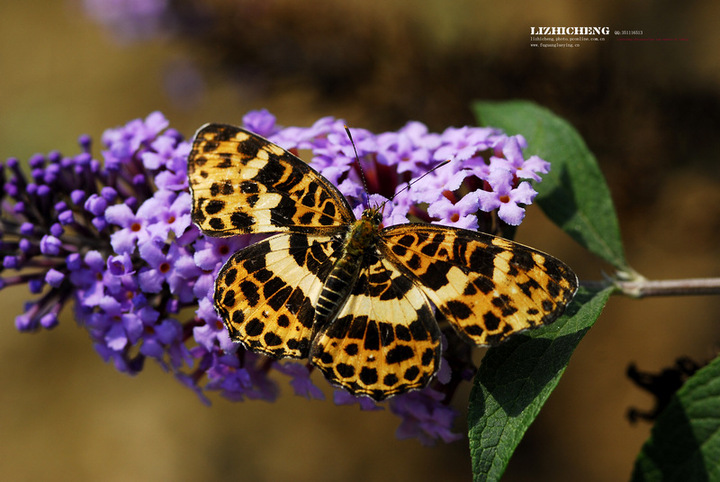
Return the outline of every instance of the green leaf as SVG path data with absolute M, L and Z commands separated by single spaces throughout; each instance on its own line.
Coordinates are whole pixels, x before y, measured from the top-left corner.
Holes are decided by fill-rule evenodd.
M 612 287 L 599 291 L 591 291 L 581 287 L 564 315 L 552 324 L 513 337 L 506 342 L 488 350 L 476 375 L 471 395 L 468 415 L 470 448 L 475 481 L 498 480 L 503 473 L 511 456 L 524 434 L 555 387 L 577 345 L 598 317 L 612 291 Z
M 474 107 L 476 116 L 481 124 L 501 128 L 509 135 L 522 134 L 528 142 L 528 147 L 525 151 L 526 156 L 537 155 L 551 163 L 551 169 L 535 187 L 538 192 L 536 202 L 551 219 L 583 246 L 620 270 L 631 272 L 625 257 L 618 221 L 609 189 L 593 155 L 575 129 L 565 121 L 548 110 L 530 102 L 522 101 L 504 102 L 475 102 Z
M 643 447 L 637 459 L 632 477 L 632 481 L 707 481 L 720 480 L 720 356 L 690 377 L 673 398 L 671 402 L 659 416 L 652 430 L 650 437 Z

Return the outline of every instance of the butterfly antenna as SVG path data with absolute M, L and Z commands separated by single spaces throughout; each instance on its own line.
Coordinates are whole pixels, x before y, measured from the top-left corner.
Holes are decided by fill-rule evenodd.
M 446 160 L 436 165 L 432 168 L 425 172 L 420 176 L 409 181 L 389 199 L 391 201 L 399 194 L 407 190 L 414 184 L 419 181 L 427 175 L 451 162 L 451 160 Z
M 364 171 L 360 163 L 358 152 L 352 136 L 350 130 L 347 125 L 343 125 L 353 148 L 355 156 L 355 161 L 359 170 L 364 190 L 363 203 L 364 207 L 367 208 L 369 204 L 369 196 L 367 182 L 364 173 Z

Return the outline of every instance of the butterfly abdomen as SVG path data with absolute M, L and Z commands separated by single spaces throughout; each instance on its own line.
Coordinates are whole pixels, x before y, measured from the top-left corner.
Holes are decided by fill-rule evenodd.
M 358 276 L 360 266 L 358 260 L 353 257 L 343 257 L 338 260 L 325 282 L 316 306 L 315 330 L 324 328 L 335 316 L 350 293 Z

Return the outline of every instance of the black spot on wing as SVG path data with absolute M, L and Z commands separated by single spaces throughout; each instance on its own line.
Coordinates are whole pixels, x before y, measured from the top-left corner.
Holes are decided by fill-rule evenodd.
M 382 301 L 394 299 L 401 299 L 405 297 L 405 296 L 413 286 L 411 280 L 404 276 L 399 276 L 392 279 L 388 288 L 384 290 L 380 297 Z
M 355 368 L 351 365 L 350 365 L 343 363 L 339 363 L 335 368 L 338 374 L 343 378 L 349 378 L 354 376 L 355 372 Z
M 292 287 L 285 285 L 279 290 L 269 299 L 267 301 L 268 306 L 270 306 L 273 310 L 278 311 L 283 307 L 293 291 Z
M 234 306 L 236 301 L 235 298 L 235 292 L 232 290 L 228 290 L 223 294 L 222 299 L 222 304 L 225 306 L 229 307 L 233 307 Z
M 526 296 L 532 298 L 533 291 L 539 289 L 540 285 L 534 279 L 530 278 L 526 281 L 521 283 L 517 283 L 517 285 Z
M 264 168 L 260 169 L 256 175 L 253 179 L 260 184 L 267 186 L 275 186 L 282 178 L 284 171 L 281 164 L 269 162 Z
M 467 319 L 472 315 L 472 311 L 468 305 L 463 302 L 455 300 L 449 300 L 446 304 L 448 311 L 455 317 L 461 320 Z
M 393 374 L 387 374 L 383 379 L 383 384 L 390 387 L 395 385 L 397 384 L 399 380 L 397 376 Z
M 378 382 L 378 378 L 377 369 L 367 367 L 363 367 L 360 373 L 360 381 L 366 385 L 372 385 Z
M 233 268 L 231 268 L 224 272 L 224 282 L 226 285 L 230 285 L 234 283 L 236 279 L 237 275 L 237 269 Z
M 397 346 L 389 350 L 386 356 L 386 362 L 389 364 L 397 364 L 410 359 L 414 356 L 414 352 L 413 348 L 407 345 L 397 345 Z
M 252 181 L 247 180 L 241 182 L 239 187 L 241 192 L 247 194 L 257 194 L 259 193 L 259 189 L 258 184 Z
M 262 283 L 264 283 L 270 280 L 274 275 L 271 271 L 263 268 L 263 269 L 258 270 L 255 274 L 255 278 Z
M 212 124 L 204 127 L 201 133 L 212 137 L 215 142 L 211 150 L 217 150 L 217 143 L 233 140 L 240 129 L 232 126 L 219 124 Z M 208 140 L 208 143 L 213 143 L 212 141 Z
M 346 334 L 347 338 L 360 340 L 364 338 L 367 321 L 367 317 L 353 317 L 351 314 L 337 320 L 331 325 L 330 331 L 335 326 L 345 326 L 350 324 Z
M 239 288 L 243 295 L 247 299 L 248 305 L 252 307 L 256 306 L 259 300 L 259 292 L 258 287 L 253 281 L 246 280 L 241 282 Z
M 395 334 L 398 339 L 402 341 L 408 342 L 412 340 L 412 335 L 408 327 L 407 327 L 403 325 L 397 325 L 395 329 Z
M 330 226 L 335 224 L 335 219 L 332 217 L 322 214 L 318 220 L 318 224 L 325 226 Z
M 245 326 L 245 331 L 247 335 L 252 336 L 257 336 L 261 334 L 264 330 L 265 326 L 263 322 L 256 318 L 252 318 L 254 319 L 249 320 Z
M 287 226 L 295 224 L 293 221 L 294 216 L 297 211 L 296 203 L 290 198 L 286 196 L 282 196 L 280 201 L 276 207 L 270 210 L 271 216 L 271 223 L 276 226 Z
M 420 280 L 424 285 L 433 290 L 438 290 L 449 283 L 447 276 L 448 273 L 453 266 L 449 263 L 437 261 L 429 263 L 426 271 L 418 276 Z
M 215 167 L 219 169 L 228 169 L 234 166 L 234 164 L 235 164 L 233 159 L 229 154 L 225 153 L 217 153 L 216 155 L 222 158 L 221 159 L 218 163 L 217 163 Z
M 258 153 L 267 143 L 267 141 L 265 141 L 261 138 L 254 135 L 252 135 L 243 141 L 238 143 L 237 148 L 237 152 L 246 158 L 253 159 L 257 157 Z M 222 139 L 225 140 L 230 140 L 228 139 Z
M 473 325 L 467 325 L 463 326 L 463 331 L 467 333 L 468 335 L 472 336 L 479 337 L 485 333 L 485 329 L 481 326 L 476 324 L 471 324 Z
M 304 206 L 309 207 L 314 207 L 315 205 L 315 199 L 313 194 L 309 192 L 308 193 L 307 193 L 301 198 L 301 202 Z
M 205 206 L 205 212 L 210 215 L 216 214 L 223 210 L 225 206 L 225 202 L 217 199 L 213 199 L 208 202 Z
M 420 251 L 423 254 L 430 257 L 435 257 L 440 246 L 439 244 L 429 243 L 424 245 L 423 245 Z
M 514 265 L 525 271 L 529 271 L 536 267 L 536 264 L 533 258 L 531 253 L 525 249 L 515 248 L 513 251 L 513 255 L 510 262 Z
M 290 325 L 290 321 L 289 317 L 285 314 L 284 313 L 279 316 L 278 317 L 276 321 L 278 326 L 283 327 L 281 328 L 286 328 Z
M 245 230 L 251 227 L 255 222 L 254 218 L 250 215 L 244 212 L 240 211 L 235 211 L 230 217 L 230 221 L 234 227 L 240 230 Z
M 269 280 L 263 284 L 263 294 L 266 299 L 268 299 L 274 295 L 278 291 L 287 286 L 285 282 L 281 278 L 277 277 L 273 277 Z
M 364 343 L 363 347 L 367 350 L 377 351 L 380 347 L 380 336 L 377 323 L 375 322 L 366 322 L 366 330 Z
M 266 267 L 265 257 L 270 251 L 270 245 L 266 242 L 261 242 L 243 250 L 233 258 L 235 262 L 239 262 L 242 258 L 242 267 L 249 273 L 254 273 Z
M 336 214 L 336 209 L 334 203 L 330 202 L 326 203 L 323 209 L 323 214 L 330 217 L 334 218 Z
M 430 348 L 427 348 L 423 354 L 421 360 L 421 362 L 423 366 L 427 366 L 429 365 L 435 360 L 436 356 L 436 351 Z
M 223 222 L 220 218 L 211 218 L 208 222 L 212 229 L 217 230 L 222 230 L 225 228 L 225 224 Z
M 301 225 L 309 225 L 313 223 L 313 218 L 314 220 L 315 214 L 311 211 L 307 211 L 298 218 L 298 224 Z
M 243 323 L 245 318 L 244 313 L 242 310 L 235 310 L 232 314 L 231 318 L 233 323 L 239 325 Z
M 417 254 L 413 253 L 406 263 L 409 268 L 414 271 L 418 270 L 421 266 L 421 262 L 420 258 Z
M 470 270 L 478 273 L 486 277 L 491 278 L 493 277 L 495 267 L 494 260 L 498 254 L 504 251 L 500 248 L 492 245 L 489 245 L 480 249 L 476 247 L 470 255 L 469 260 Z
M 501 320 L 493 312 L 488 312 L 483 315 L 484 324 L 488 331 L 495 331 L 499 327 Z
M 272 346 L 277 346 L 281 345 L 283 341 L 281 337 L 274 333 L 270 332 L 267 332 L 263 338 L 266 345 L 271 347 Z
M 222 182 L 216 182 L 212 184 L 210 189 L 211 195 L 216 196 L 219 194 L 224 195 L 231 195 L 235 192 L 232 184 L 229 180 L 226 180 Z
M 391 324 L 383 322 L 378 322 L 381 344 L 383 346 L 388 346 L 394 342 L 395 338 L 395 333 Z
M 427 316 L 430 315 L 429 310 L 426 305 L 419 311 L 418 316 L 419 314 L 418 320 L 416 320 L 409 325 L 409 329 L 413 339 L 417 341 L 424 341 L 428 339 L 428 333 L 427 329 L 420 320 L 423 319 L 428 319 Z
M 406 370 L 403 376 L 404 379 L 408 381 L 412 381 L 416 379 L 418 376 L 420 372 L 418 367 L 414 366 L 412 366 Z

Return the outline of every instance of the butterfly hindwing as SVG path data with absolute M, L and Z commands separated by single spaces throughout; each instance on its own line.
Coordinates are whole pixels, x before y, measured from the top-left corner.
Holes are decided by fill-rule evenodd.
M 315 315 L 315 305 L 325 278 L 332 267 L 341 248 L 339 241 L 327 236 L 311 236 L 303 234 L 278 234 L 242 250 L 231 257 L 222 268 L 216 281 L 215 294 L 215 305 L 233 340 L 242 342 L 246 348 L 275 357 L 307 358 Z
M 429 302 L 422 292 L 411 280 L 389 261 L 376 255 L 367 257 L 372 259 L 361 267 L 358 278 L 347 300 L 331 323 L 321 329 L 313 338 L 310 356 L 312 363 L 320 369 L 330 381 L 345 388 L 358 395 L 368 395 L 377 400 L 413 389 L 421 388 L 426 385 L 438 369 L 440 356 L 440 333 Z
M 188 162 L 189 179 L 193 197 L 193 220 L 205 234 L 213 236 L 228 236 L 246 233 L 326 231 L 352 223 L 355 219 L 346 200 L 336 188 L 318 173 L 292 154 L 262 137 L 240 128 L 221 124 L 208 124 L 197 131 Z
M 425 294 L 464 338 L 476 345 L 495 345 L 515 333 L 552 322 L 560 316 L 577 289 L 577 278 L 567 265 L 549 255 L 512 241 L 478 232 L 435 225 L 413 224 L 387 228 L 382 234 L 382 250 L 389 259 L 394 259 L 423 290 Z

